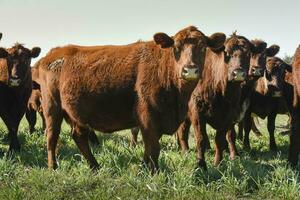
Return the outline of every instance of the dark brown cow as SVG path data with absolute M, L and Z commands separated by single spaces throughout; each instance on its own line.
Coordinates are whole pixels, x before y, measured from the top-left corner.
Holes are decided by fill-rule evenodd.
M 293 92 L 292 101 L 291 99 L 287 99 L 288 105 L 293 105 L 289 107 L 290 109 L 292 120 L 292 129 L 290 137 L 290 145 L 289 150 L 288 161 L 294 168 L 298 163 L 299 156 L 300 150 L 300 133 L 299 135 L 300 129 L 300 45 L 299 45 L 295 52 L 294 59 L 292 66 L 293 72 L 292 71 L 293 77 Z
M 251 52 L 258 50 L 252 43 L 242 36 L 238 36 L 234 33 L 225 43 L 225 47 L 217 54 L 212 54 L 211 51 L 207 51 L 205 66 L 203 72 L 203 79 L 199 81 L 197 86 L 192 95 L 189 105 L 189 117 L 181 126 L 178 131 L 178 135 L 183 138 L 187 133 L 186 129 L 190 123 L 194 126 L 197 150 L 197 157 L 199 167 L 206 169 L 206 164 L 204 156 L 209 141 L 206 131 L 206 123 L 210 124 L 217 131 L 215 140 L 216 144 L 214 165 L 218 165 L 222 158 L 223 151 L 226 146 L 226 133 L 233 128 L 233 126 L 240 112 L 240 108 L 242 93 L 242 89 L 241 85 L 247 78 L 250 68 L 250 58 Z M 230 141 L 230 146 L 233 157 L 236 152 L 234 141 Z M 232 134 L 228 134 L 227 140 L 234 140 Z
M 158 166 L 158 159 L 160 151 L 159 139 L 163 133 L 173 134 L 181 122 L 185 119 L 187 111 L 187 103 L 203 69 L 206 47 L 216 49 L 221 47 L 225 39 L 225 35 L 221 33 L 214 34 L 209 38 L 192 26 L 179 31 L 175 36 L 171 37 L 164 33 L 158 33 L 154 35 L 154 41 L 137 43 L 121 46 L 102 46 L 86 47 L 72 45 L 52 50 L 36 64 L 39 69 L 39 81 L 42 93 L 42 105 L 46 121 L 48 157 L 48 167 L 57 168 L 55 152 L 57 142 L 63 117 L 69 118 L 73 126 L 73 137 L 80 150 L 89 163 L 91 168 L 96 170 L 99 166 L 90 150 L 87 139 L 88 132 L 92 129 L 99 130 L 103 132 L 110 132 L 140 126 L 145 146 L 144 163 L 150 166 L 153 172 Z
M 273 45 L 266 49 L 267 45 L 264 41 L 258 40 L 252 40 L 251 42 L 253 47 L 252 48 L 249 71 L 248 72 L 248 78 L 246 82 L 242 84 L 242 87 L 240 101 L 240 108 L 238 116 L 236 120 L 237 122 L 241 121 L 250 103 L 250 98 L 254 85 L 255 81 L 261 76 L 262 76 L 265 68 L 266 58 L 268 56 L 273 56 L 279 51 L 279 47 L 277 45 Z M 188 142 L 188 137 L 190 126 L 190 120 L 187 119 L 186 123 L 182 124 L 181 128 L 178 131 L 178 142 L 181 147 L 182 151 L 187 151 L 189 149 Z M 230 133 L 228 133 L 228 138 L 230 143 L 230 147 L 234 149 L 234 144 L 232 143 L 235 137 L 235 132 L 233 126 Z M 232 149 L 233 151 L 232 156 L 236 155 L 236 150 Z M 207 143 L 207 147 L 210 148 L 209 140 Z
M 270 150 L 275 151 L 277 150 L 277 146 L 275 140 L 274 134 L 275 126 L 275 119 L 277 114 L 282 113 L 286 113 L 287 111 L 284 106 L 285 105 L 285 101 L 282 95 L 284 87 L 285 75 L 287 73 L 291 73 L 292 67 L 277 57 L 272 57 L 267 59 L 266 70 L 265 75 L 256 81 L 255 89 L 251 96 L 251 101 L 250 106 L 245 115 L 244 122 L 244 128 L 245 132 L 244 141 L 244 148 L 250 149 L 249 134 L 251 127 L 251 112 L 262 118 L 268 117 L 268 124 L 267 126 L 270 137 Z
M 41 49 L 39 47 L 35 47 L 30 50 L 21 45 L 22 44 L 17 44 L 12 47 L 6 50 L 9 54 L 6 60 L 0 60 L 0 69 L 2 73 L 0 77 L 1 81 L 0 104 L 0 116 L 4 122 L 8 129 L 8 134 L 10 141 L 9 151 L 20 150 L 20 145 L 17 137 L 18 127 L 21 120 L 26 110 L 28 100 L 30 96 L 32 88 L 31 75 L 30 67 L 31 59 L 37 57 L 40 53 Z

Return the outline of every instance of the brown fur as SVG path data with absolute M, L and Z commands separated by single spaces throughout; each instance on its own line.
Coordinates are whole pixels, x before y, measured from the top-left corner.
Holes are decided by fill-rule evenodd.
M 130 128 L 138 125 L 141 129 L 145 145 L 144 161 L 154 170 L 158 167 L 157 162 L 160 150 L 159 139 L 163 133 L 173 133 L 184 119 L 187 111 L 187 102 L 197 81 L 187 81 L 181 78 L 183 67 L 196 66 L 200 72 L 203 66 L 206 46 L 216 47 L 221 46 L 224 40 L 224 34 L 214 35 L 209 39 L 194 27 L 189 27 L 179 32 L 172 38 L 163 33 L 158 33 L 154 35 L 155 42 L 142 42 L 121 46 L 103 46 L 85 47 L 73 45 L 53 49 L 42 59 L 36 64 L 39 70 L 38 74 L 42 92 L 42 104 L 46 122 L 46 129 L 48 140 L 48 166 L 56 168 L 55 150 L 61 122 L 64 117 L 68 118 L 73 127 L 73 138 L 92 168 L 97 168 L 98 164 L 90 151 L 87 141 L 87 132 L 92 129 L 108 132 Z

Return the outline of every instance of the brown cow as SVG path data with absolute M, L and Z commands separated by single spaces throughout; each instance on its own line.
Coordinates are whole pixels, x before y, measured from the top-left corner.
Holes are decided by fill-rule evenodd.
M 40 89 L 40 85 L 36 82 L 37 77 L 36 68 L 34 67 L 31 68 L 32 78 L 32 92 L 27 105 L 26 115 L 25 115 L 29 125 L 29 129 L 31 134 L 34 132 L 36 123 L 36 113 L 38 112 L 42 120 L 43 128 L 41 129 L 45 130 L 45 121 L 44 117 L 41 103 L 42 101 L 42 97 Z M 94 131 L 92 129 L 91 132 L 89 134 L 89 139 L 91 143 L 95 145 L 99 145 L 99 142 L 97 137 Z
M 63 117 L 68 117 L 73 126 L 73 137 L 81 152 L 88 161 L 92 169 L 97 169 L 99 165 L 90 150 L 87 139 L 88 131 L 93 129 L 105 132 L 110 132 L 140 126 L 145 146 L 144 163 L 150 166 L 153 172 L 158 168 L 158 159 L 160 151 L 159 139 L 163 133 L 172 134 L 186 117 L 187 109 L 187 103 L 203 69 L 206 47 L 217 49 L 221 47 L 226 37 L 223 33 L 214 34 L 210 37 L 207 37 L 195 27 L 191 26 L 179 31 L 175 36 L 171 37 L 164 33 L 158 33 L 154 35 L 154 41 L 146 42 L 139 42 L 122 46 L 102 46 L 86 47 L 72 45 L 52 50 L 36 64 L 39 69 L 39 82 L 42 93 L 42 105 L 46 121 L 48 157 L 48 167 L 57 168 L 55 153 L 57 141 L 60 131 L 60 127 Z
M 252 48 L 251 56 L 250 61 L 250 67 L 248 73 L 248 78 L 246 82 L 242 84 L 242 87 L 240 101 L 240 109 L 239 114 L 236 120 L 237 122 L 241 121 L 250 103 L 250 96 L 252 92 L 254 85 L 255 81 L 261 76 L 262 76 L 265 68 L 266 58 L 267 56 L 274 55 L 279 51 L 279 47 L 277 45 L 273 45 L 266 49 L 267 45 L 264 41 L 258 40 L 252 40 L 251 42 L 253 47 Z M 178 131 L 179 131 L 178 138 L 178 142 L 181 147 L 182 151 L 187 151 L 189 149 L 188 142 L 188 137 L 190 126 L 190 120 L 187 120 L 181 127 Z M 228 138 L 230 143 L 230 147 L 233 148 L 235 147 L 231 138 L 235 138 L 235 132 L 233 126 L 230 133 L 228 133 Z M 211 148 L 208 140 L 207 143 L 207 148 Z M 234 150 L 233 155 L 237 152 L 233 149 Z
M 0 60 L 0 69 L 2 73 L 0 77 L 1 81 L 0 104 L 0 116 L 4 122 L 8 129 L 8 134 L 10 141 L 9 151 L 20 150 L 20 145 L 17 137 L 18 127 L 21 120 L 26 110 L 28 100 L 30 96 L 32 88 L 30 67 L 31 59 L 37 57 L 40 53 L 41 49 L 39 47 L 35 47 L 30 50 L 26 48 L 20 44 L 16 44 L 7 50 L 9 54 L 6 60 Z
M 226 147 L 226 133 L 231 130 L 241 111 L 240 107 L 242 94 L 242 84 L 247 78 L 247 74 L 251 75 L 250 60 L 250 54 L 257 51 L 258 52 L 262 51 L 262 48 L 257 48 L 249 41 L 245 37 L 239 36 L 234 33 L 225 43 L 225 47 L 217 54 L 212 54 L 211 51 L 207 51 L 206 60 L 203 72 L 203 79 L 199 81 L 197 86 L 193 93 L 190 101 L 189 102 L 189 118 L 183 123 L 178 131 L 179 137 L 183 138 L 187 133 L 186 129 L 190 123 L 194 126 L 197 150 L 198 167 L 206 169 L 206 164 L 204 156 L 209 141 L 206 131 L 206 123 L 210 124 L 217 131 L 215 140 L 216 144 L 214 165 L 218 165 L 222 158 L 223 151 Z M 236 148 L 234 142 L 233 134 L 228 134 L 227 138 L 230 144 L 231 153 L 232 158 L 236 152 Z
M 244 140 L 244 148 L 250 149 L 249 134 L 251 127 L 251 112 L 262 118 L 268 117 L 268 121 L 267 126 L 270 137 L 270 150 L 277 151 L 277 147 L 274 135 L 276 114 L 284 112 L 285 114 L 287 111 L 284 106 L 286 102 L 282 96 L 284 86 L 285 74 L 287 73 L 291 73 L 292 67 L 277 57 L 272 57 L 267 60 L 265 75 L 256 81 L 255 89 L 251 96 L 250 106 L 247 111 L 245 115 L 244 122 L 244 129 L 245 133 Z
M 300 150 L 300 133 L 299 135 L 300 129 L 300 45 L 299 45 L 295 52 L 294 59 L 292 66 L 293 82 L 294 87 L 293 88 L 293 94 L 292 99 L 287 100 L 290 109 L 292 120 L 292 129 L 290 137 L 290 145 L 289 150 L 288 161 L 294 168 L 298 163 L 299 156 Z M 287 97 L 286 95 L 285 98 Z

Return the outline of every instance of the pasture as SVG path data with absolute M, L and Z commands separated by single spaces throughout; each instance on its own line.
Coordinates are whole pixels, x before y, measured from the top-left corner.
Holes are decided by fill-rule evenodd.
M 280 136 L 281 126 L 285 124 L 287 117 L 279 114 L 276 121 L 276 138 L 279 149 L 279 153 L 271 153 L 268 149 L 268 136 L 266 128 L 266 120 L 260 120 L 260 129 L 264 135 L 259 138 L 250 133 L 252 148 L 250 152 L 243 151 L 240 140 L 237 144 L 240 152 L 240 157 L 233 161 L 228 159 L 228 153 L 225 153 L 225 158 L 218 168 L 212 166 L 213 150 L 207 150 L 208 172 L 195 171 L 196 161 L 194 148 L 193 133 L 190 138 L 191 150 L 186 155 L 179 152 L 174 136 L 164 135 L 161 141 L 162 150 L 159 162 L 161 169 L 161 173 L 151 176 L 150 172 L 139 165 L 144 151 L 140 135 L 138 148 L 134 149 L 129 146 L 130 131 L 126 130 L 111 135 L 98 133 L 101 145 L 92 149 L 102 168 L 96 173 L 91 172 L 87 163 L 80 153 L 71 137 L 68 125 L 64 123 L 60 137 L 58 155 L 59 168 L 55 171 L 47 169 L 46 150 L 46 145 L 41 126 L 41 120 L 38 121 L 36 134 L 29 135 L 27 121 L 23 119 L 20 127 L 19 136 L 21 140 L 22 148 L 21 152 L 10 156 L 5 153 L 8 147 L 6 140 L 6 129 L 2 121 L 0 128 L 1 149 L 0 168 L 0 199 L 295 199 L 299 198 L 300 180 L 298 173 L 286 167 L 287 151 L 289 142 L 287 136 Z M 209 127 L 210 140 L 212 147 L 214 131 Z

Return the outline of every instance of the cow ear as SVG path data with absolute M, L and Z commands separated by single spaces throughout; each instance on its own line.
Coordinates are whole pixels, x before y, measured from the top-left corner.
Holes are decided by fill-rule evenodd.
M 3 48 L 0 48 L 0 58 L 6 58 L 8 56 L 8 52 Z
M 0 41 L 2 37 L 2 33 L 0 33 Z
M 266 55 L 269 57 L 273 57 L 274 56 L 279 52 L 280 48 L 278 45 L 274 45 L 270 46 L 270 47 L 266 49 Z
M 263 52 L 267 47 L 267 43 L 265 42 L 260 42 L 260 43 L 256 45 L 251 42 L 251 51 L 252 53 L 256 53 L 258 54 Z
M 41 51 L 41 48 L 37 47 L 33 47 L 35 48 L 32 48 L 31 53 L 31 57 L 34 58 L 38 57 Z
M 285 69 L 286 71 L 291 73 L 292 71 L 292 66 L 288 64 L 285 64 Z
M 223 33 L 215 33 L 213 34 L 209 37 L 207 37 L 207 41 L 208 47 L 209 47 L 214 50 L 222 48 L 226 39 L 226 35 Z
M 155 43 L 161 46 L 161 48 L 168 48 L 174 45 L 174 41 L 171 37 L 164 33 L 157 33 L 154 35 L 154 39 Z

